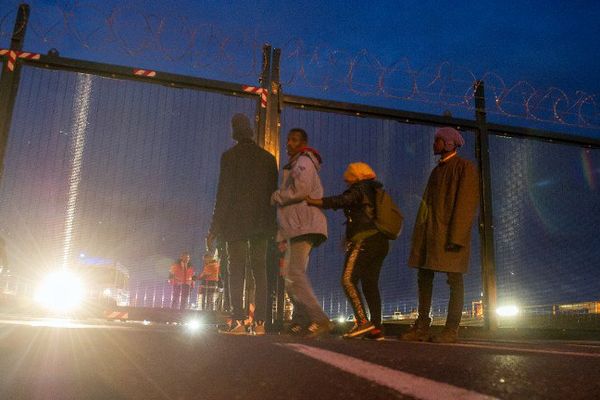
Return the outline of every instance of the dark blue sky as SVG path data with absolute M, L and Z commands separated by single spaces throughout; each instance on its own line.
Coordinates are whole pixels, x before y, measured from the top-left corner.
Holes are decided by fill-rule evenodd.
M 154 69 L 217 79 L 254 83 L 260 44 L 267 42 L 283 49 L 282 76 L 288 93 L 436 113 L 444 112 L 444 105 L 423 105 L 440 99 L 441 85 L 427 87 L 442 63 L 449 62 L 444 75 L 450 81 L 445 90 L 459 97 L 464 94 L 473 78 L 486 78 L 489 96 L 502 89 L 501 79 L 507 87 L 526 81 L 506 97 L 502 111 L 490 108 L 490 120 L 563 131 L 600 138 L 600 108 L 590 103 L 582 108 L 588 128 L 572 108 L 584 91 L 600 102 L 600 44 L 600 1 L 529 1 L 516 3 L 488 1 L 438 2 L 408 1 L 372 2 L 350 1 L 315 1 L 287 2 L 267 0 L 252 2 L 226 1 L 145 1 L 77 1 L 32 0 L 32 20 L 26 48 L 44 53 L 51 47 L 57 47 L 64 56 Z M 550 88 L 559 88 L 567 96 L 558 103 L 569 125 L 532 123 L 532 114 L 524 118 L 505 118 L 504 112 L 523 116 L 523 105 L 533 90 L 538 92 L 537 99 L 541 100 Z M 540 119 L 553 120 L 552 104 L 563 95 L 554 90 L 534 114 Z M 406 79 L 407 73 L 419 74 L 421 100 L 402 99 L 412 82 Z M 396 72 L 385 75 L 386 95 L 377 89 L 379 72 L 397 67 Z M 347 76 L 351 60 L 357 61 L 352 89 L 348 88 Z M 13 15 L 2 24 L 2 45 L 6 45 Z M 2 16 L 9 14 L 19 1 L 2 0 Z M 459 108 L 451 110 L 458 116 L 472 117 L 472 112 Z M 304 76 L 297 75 L 300 64 L 305 66 Z M 369 56 L 356 57 L 364 48 Z

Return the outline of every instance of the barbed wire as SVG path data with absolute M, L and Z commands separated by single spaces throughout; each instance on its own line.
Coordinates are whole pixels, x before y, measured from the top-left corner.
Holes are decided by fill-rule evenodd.
M 302 39 L 291 39 L 282 46 L 281 72 L 284 90 L 294 89 L 316 91 L 339 97 L 377 98 L 390 101 L 415 102 L 434 107 L 474 110 L 474 81 L 484 81 L 488 99 L 487 112 L 504 117 L 590 129 L 600 129 L 600 95 L 579 91 L 569 93 L 557 87 L 541 89 L 526 81 L 508 82 L 496 72 L 476 73 L 465 67 L 446 61 L 439 64 L 416 68 L 405 58 L 385 63 L 380 56 L 366 49 L 351 51 L 335 48 L 324 42 L 307 44 Z M 160 14 L 150 12 L 146 5 L 136 1 L 96 3 L 76 0 L 50 3 L 33 1 L 31 16 L 27 28 L 35 47 L 75 49 L 105 62 L 116 62 L 152 68 L 199 73 L 206 77 L 217 77 L 222 80 L 255 80 L 260 75 L 263 35 L 258 26 L 253 32 L 225 30 L 214 23 L 199 21 L 192 16 L 178 14 L 171 10 L 161 10 Z M 13 1 L 0 18 L 0 41 L 6 43 L 10 40 L 19 2 Z

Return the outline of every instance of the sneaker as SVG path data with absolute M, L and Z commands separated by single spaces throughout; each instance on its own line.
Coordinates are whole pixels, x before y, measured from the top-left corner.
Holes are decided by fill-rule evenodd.
M 375 329 L 375 328 L 374 324 L 368 321 L 365 321 L 359 324 L 355 324 L 353 328 L 342 336 L 345 338 L 354 338 L 364 334 Z
M 264 335 L 266 334 L 264 322 L 260 321 L 254 325 L 253 330 L 254 335 Z
M 403 341 L 413 341 L 424 342 L 430 340 L 430 318 L 423 321 L 417 319 L 414 324 L 408 331 L 400 335 L 399 339 Z
M 236 320 L 227 330 L 221 331 L 219 332 L 222 333 L 232 335 L 246 335 L 249 333 L 248 332 L 246 328 L 242 322 L 238 320 Z
M 456 343 L 458 339 L 458 334 L 457 329 L 448 328 L 444 328 L 444 330 L 438 335 L 433 336 L 431 339 L 432 342 L 437 343 Z
M 376 328 L 372 330 L 363 335 L 362 338 L 364 340 L 377 341 L 381 341 L 385 340 L 385 338 L 382 330 L 378 328 Z
M 311 323 L 307 328 L 304 337 L 309 338 L 317 338 L 329 334 L 331 330 L 330 321 L 324 321 L 319 323 L 315 322 Z

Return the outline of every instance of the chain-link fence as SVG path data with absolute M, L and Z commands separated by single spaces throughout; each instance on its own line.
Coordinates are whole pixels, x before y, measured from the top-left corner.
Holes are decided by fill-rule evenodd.
M 406 265 L 414 220 L 428 177 L 436 162 L 431 149 L 435 127 L 446 124 L 460 127 L 467 142 L 459 153 L 483 170 L 488 167 L 478 151 L 486 124 L 435 115 L 407 113 L 365 106 L 297 98 L 292 102 L 273 90 L 264 93 L 269 105 L 263 109 L 257 94 L 246 93 L 243 85 L 147 71 L 140 75 L 132 68 L 69 60 L 54 56 L 41 56 L 40 60 L 16 60 L 19 77 L 16 98 L 0 91 L 1 99 L 14 102 L 5 157 L 0 192 L 0 230 L 11 272 L 19 271 L 19 278 L 3 276 L 4 292 L 32 291 L 31 286 L 44 272 L 71 263 L 119 263 L 129 271 L 129 304 L 136 307 L 169 308 L 174 294 L 166 282 L 170 265 L 184 251 L 190 251 L 195 268 L 200 269 L 203 241 L 212 217 L 221 154 L 234 143 L 230 136 L 230 117 L 237 112 L 258 116 L 258 135 L 279 138 L 281 155 L 286 141 L 281 138 L 292 126 L 306 129 L 311 143 L 324 157 L 322 177 L 327 195 L 340 193 L 344 188 L 342 174 L 348 162 L 363 161 L 370 163 L 405 214 L 404 234 L 393 243 L 380 278 L 384 317 L 393 319 L 414 318 L 417 305 L 416 272 Z M 491 180 L 481 175 L 485 188 L 490 188 L 493 226 L 478 226 L 494 233 L 498 306 L 518 306 L 522 315 L 600 315 L 600 283 L 598 230 L 600 210 L 600 147 L 597 142 L 516 128 L 504 130 L 496 126 L 489 134 L 489 149 Z M 328 212 L 329 240 L 313 253 L 309 272 L 322 307 L 332 317 L 347 317 L 352 314 L 339 283 L 343 260 L 343 217 L 341 212 Z M 485 245 L 474 222 L 470 268 L 465 281 L 464 323 L 479 324 L 486 289 L 481 267 Z M 441 319 L 446 313 L 448 290 L 444 275 L 435 280 L 433 314 Z M 279 81 L 263 82 L 265 88 L 278 87 Z M 192 291 L 192 303 L 197 299 L 198 289 Z M 3 67 L 2 82 L 9 72 Z M 510 325 L 515 319 L 500 321 Z

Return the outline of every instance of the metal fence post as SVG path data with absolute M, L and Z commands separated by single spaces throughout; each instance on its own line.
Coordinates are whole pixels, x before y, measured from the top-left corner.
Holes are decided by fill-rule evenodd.
M 496 278 L 493 219 L 490 165 L 489 152 L 489 138 L 486 119 L 484 81 L 476 81 L 474 85 L 475 96 L 476 119 L 478 126 L 476 153 L 479 165 L 480 183 L 480 212 L 479 229 L 481 240 L 481 259 L 482 267 L 484 324 L 486 329 L 493 330 L 497 328 L 496 305 L 497 294 L 496 289 Z
M 279 150 L 280 126 L 280 115 L 281 111 L 280 107 L 281 103 L 280 64 L 281 49 L 277 48 L 274 50 L 271 65 L 271 71 L 270 84 L 266 114 L 266 128 L 264 134 L 264 148 L 275 156 L 279 165 L 280 152 Z
M 8 138 L 12 117 L 13 110 L 19 85 L 21 67 L 19 62 L 14 62 L 13 68 L 9 69 L 8 56 L 7 56 L 0 80 L 0 180 L 1 182 L 4 165 L 4 159 L 8 142 Z M 22 4 L 19 6 L 11 40 L 10 50 L 17 51 L 22 51 L 30 12 L 29 4 Z
M 280 79 L 280 65 L 281 49 L 277 48 L 273 50 L 266 117 L 266 125 L 264 135 L 264 148 L 274 155 L 279 166 L 280 156 L 280 127 L 281 101 L 282 97 Z M 270 256 L 268 260 L 269 265 L 267 270 L 269 274 L 267 285 L 268 289 L 268 308 L 272 313 L 272 325 L 268 328 L 277 331 L 282 329 L 284 320 L 285 300 L 284 280 L 281 275 L 280 262 L 280 253 L 277 247 L 274 243 L 269 252 Z
M 266 43 L 263 47 L 262 68 L 261 75 L 259 79 L 260 87 L 264 90 L 268 90 L 270 86 L 272 51 L 272 46 Z M 257 106 L 257 144 L 264 149 L 267 125 L 267 108 L 265 108 L 261 105 L 261 100 L 259 99 Z M 270 99 L 267 97 L 267 107 Z

